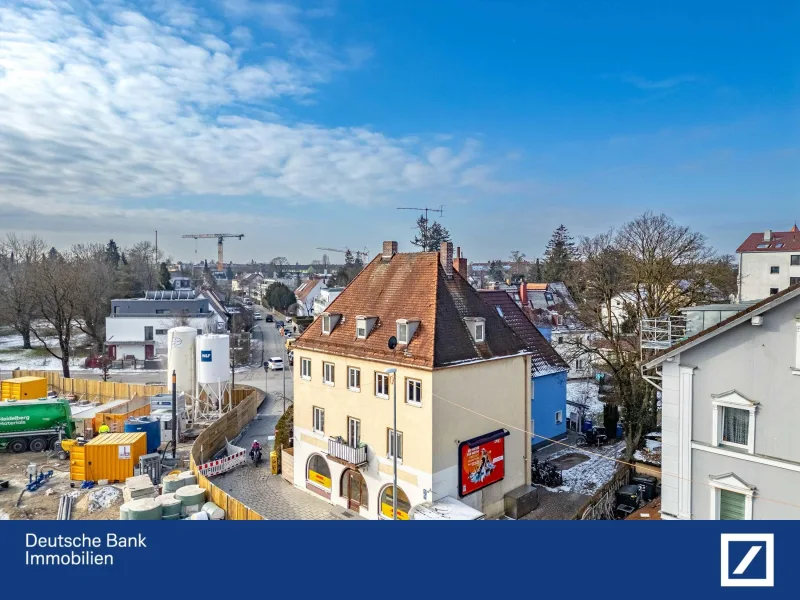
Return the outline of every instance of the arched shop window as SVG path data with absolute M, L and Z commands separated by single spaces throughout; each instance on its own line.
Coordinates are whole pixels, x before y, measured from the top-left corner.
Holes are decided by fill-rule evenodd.
M 384 488 L 380 495 L 380 505 L 379 509 L 381 518 L 389 519 L 393 519 L 393 486 L 389 485 Z M 411 508 L 411 506 L 407 496 L 401 488 L 398 488 L 397 509 L 397 520 L 409 520 L 408 514 Z
M 308 458 L 307 469 L 307 481 L 314 486 L 324 489 L 327 493 L 331 491 L 331 475 L 329 467 L 325 458 L 318 454 L 314 454 Z

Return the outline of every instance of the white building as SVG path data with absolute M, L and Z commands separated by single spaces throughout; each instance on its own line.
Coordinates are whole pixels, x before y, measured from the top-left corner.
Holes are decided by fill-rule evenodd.
M 322 288 L 314 301 L 313 310 L 313 314 L 315 319 L 326 310 L 328 305 L 345 289 L 342 287 Z
M 776 232 L 768 229 L 762 233 L 753 233 L 736 249 L 739 256 L 739 271 L 738 300 L 742 302 L 759 300 L 775 294 L 800 281 L 800 231 L 796 224 L 787 232 Z
M 121 359 L 125 357 L 133 357 L 139 360 L 151 359 L 158 355 L 166 355 L 167 329 L 180 325 L 196 328 L 199 333 L 218 332 L 220 321 L 224 328 L 224 320 L 211 310 L 208 299 L 202 296 L 196 297 L 193 291 L 155 291 L 146 293 L 144 298 L 124 299 L 112 299 L 112 313 L 106 320 L 106 352 L 111 359 Z
M 300 308 L 298 312 L 298 316 L 311 316 L 314 312 L 314 301 L 319 296 L 320 292 L 324 287 L 323 279 L 308 279 L 301 284 L 294 292 Z

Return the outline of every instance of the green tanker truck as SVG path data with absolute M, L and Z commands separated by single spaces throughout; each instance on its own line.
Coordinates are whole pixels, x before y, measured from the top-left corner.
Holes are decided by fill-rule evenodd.
M 6 449 L 16 453 L 28 450 L 37 452 L 56 448 L 62 438 L 71 438 L 74 434 L 74 426 L 69 403 L 65 398 L 28 401 L 10 401 L 0 402 L 0 450 Z

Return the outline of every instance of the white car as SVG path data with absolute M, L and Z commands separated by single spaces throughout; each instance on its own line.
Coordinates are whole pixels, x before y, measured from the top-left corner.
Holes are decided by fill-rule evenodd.
M 273 357 L 268 360 L 268 368 L 273 371 L 280 370 L 284 369 L 282 358 L 278 357 Z
M 254 312 L 254 320 L 258 321 L 261 320 L 262 320 L 262 316 L 260 312 Z

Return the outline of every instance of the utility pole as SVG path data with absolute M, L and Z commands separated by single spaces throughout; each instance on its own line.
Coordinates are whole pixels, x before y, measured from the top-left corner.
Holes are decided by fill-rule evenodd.
M 174 369 L 172 375 L 172 434 L 173 456 L 173 460 L 176 460 L 177 446 L 177 433 L 178 429 L 177 414 L 177 399 L 176 376 L 176 371 Z

